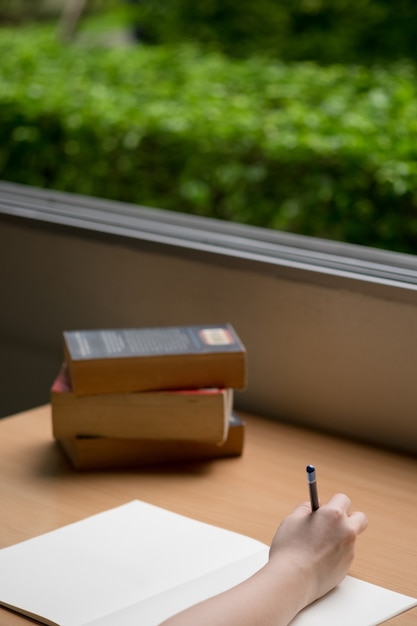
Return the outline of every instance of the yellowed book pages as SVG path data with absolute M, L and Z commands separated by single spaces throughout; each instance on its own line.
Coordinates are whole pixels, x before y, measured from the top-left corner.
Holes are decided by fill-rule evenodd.
M 61 446 L 75 468 L 79 470 L 103 470 L 150 466 L 172 463 L 204 462 L 216 459 L 239 456 L 243 453 L 245 428 L 244 423 L 237 415 L 231 415 L 229 422 L 228 435 L 226 441 L 221 445 L 207 443 L 186 441 L 171 441 L 135 439 L 124 439 L 100 437 L 72 437 L 59 440 Z
M 228 421 L 233 405 L 233 389 L 201 389 L 118 393 L 83 396 L 76 396 L 73 392 L 65 363 L 51 389 L 52 424 L 54 438 L 59 439 L 80 436 L 96 436 L 129 439 L 171 440 L 198 441 L 220 445 L 226 441 L 228 430 Z

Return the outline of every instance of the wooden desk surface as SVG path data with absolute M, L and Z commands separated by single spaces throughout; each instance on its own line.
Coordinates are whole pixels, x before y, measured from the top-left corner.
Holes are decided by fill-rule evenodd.
M 306 464 L 313 463 L 317 466 L 320 496 L 323 501 L 339 490 L 351 496 L 354 508 L 366 511 L 369 518 L 369 528 L 358 540 L 356 557 L 350 573 L 355 576 L 412 596 L 417 596 L 417 459 L 380 450 L 347 441 L 246 415 L 246 443 L 242 458 L 217 460 L 206 464 L 161 469 L 81 473 L 74 470 L 52 438 L 50 407 L 44 406 L 0 421 L 0 548 L 13 544 L 134 499 L 139 499 L 254 537 L 269 544 L 279 521 L 299 502 L 307 499 Z M 417 607 L 391 620 L 390 626 L 409 626 L 417 624 Z M 0 625 L 28 624 L 26 619 L 0 608 Z

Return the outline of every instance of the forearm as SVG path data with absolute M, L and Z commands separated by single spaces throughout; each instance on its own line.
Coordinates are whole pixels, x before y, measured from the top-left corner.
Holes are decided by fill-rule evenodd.
M 305 595 L 299 590 L 305 588 L 305 581 L 302 572 L 296 567 L 289 563 L 275 563 L 269 562 L 266 566 L 250 578 L 237 586 L 190 608 L 168 620 L 161 626 L 218 626 L 227 624 L 227 626 L 254 626 L 258 624 L 264 626 L 287 626 L 294 617 L 305 605 Z
M 309 503 L 300 504 L 281 524 L 272 542 L 269 563 L 253 576 L 236 587 L 197 605 L 164 622 L 163 626 L 275 626 L 287 626 L 300 610 L 335 587 L 344 578 L 353 559 L 355 542 L 358 535 L 366 529 L 368 518 L 361 512 L 349 513 L 350 499 L 342 494 L 337 494 L 313 514 Z

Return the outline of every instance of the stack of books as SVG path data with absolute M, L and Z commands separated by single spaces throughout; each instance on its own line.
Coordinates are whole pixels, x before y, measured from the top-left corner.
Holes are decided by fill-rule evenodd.
M 243 389 L 247 382 L 246 350 L 231 324 L 211 325 L 64 331 L 64 362 L 51 390 L 52 421 L 53 435 L 77 469 L 104 469 L 155 464 L 167 462 L 205 460 L 242 454 L 244 441 L 244 423 L 233 411 L 233 394 L 235 389 Z

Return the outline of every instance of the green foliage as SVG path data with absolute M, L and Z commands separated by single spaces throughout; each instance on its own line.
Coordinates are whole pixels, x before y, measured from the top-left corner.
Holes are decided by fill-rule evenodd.
M 175 43 L 187 41 L 193 41 L 223 52 L 231 56 L 242 56 L 261 51 L 274 54 L 277 49 L 277 42 L 288 36 L 290 15 L 285 5 L 275 0 L 262 0 L 258 2 L 247 0 L 208 0 L 197 2 L 190 0 L 175 0 L 167 2 L 159 0 L 134 3 L 131 12 L 131 16 L 141 28 L 145 39 L 148 43 Z
M 314 60 L 322 63 L 361 62 L 373 62 L 377 60 L 398 60 L 404 57 L 417 60 L 417 48 L 415 44 L 415 26 L 417 19 L 417 3 L 413 0 L 302 0 L 238 0 L 206 0 L 199 2 L 192 0 L 148 0 L 138 2 L 132 10 L 131 19 L 140 25 L 145 41 L 156 43 L 173 43 L 193 41 L 236 57 L 246 57 L 256 54 L 262 54 L 285 60 Z
M 191 45 L 102 49 L 86 47 L 60 47 L 46 30 L 12 31 L 0 30 L 0 166 L 3 179 L 246 223 L 414 253 L 417 249 L 417 79 L 415 67 L 403 62 L 389 68 L 333 65 L 321 68 L 312 63 L 287 64 L 259 57 L 232 61 L 215 52 L 208 54 Z

